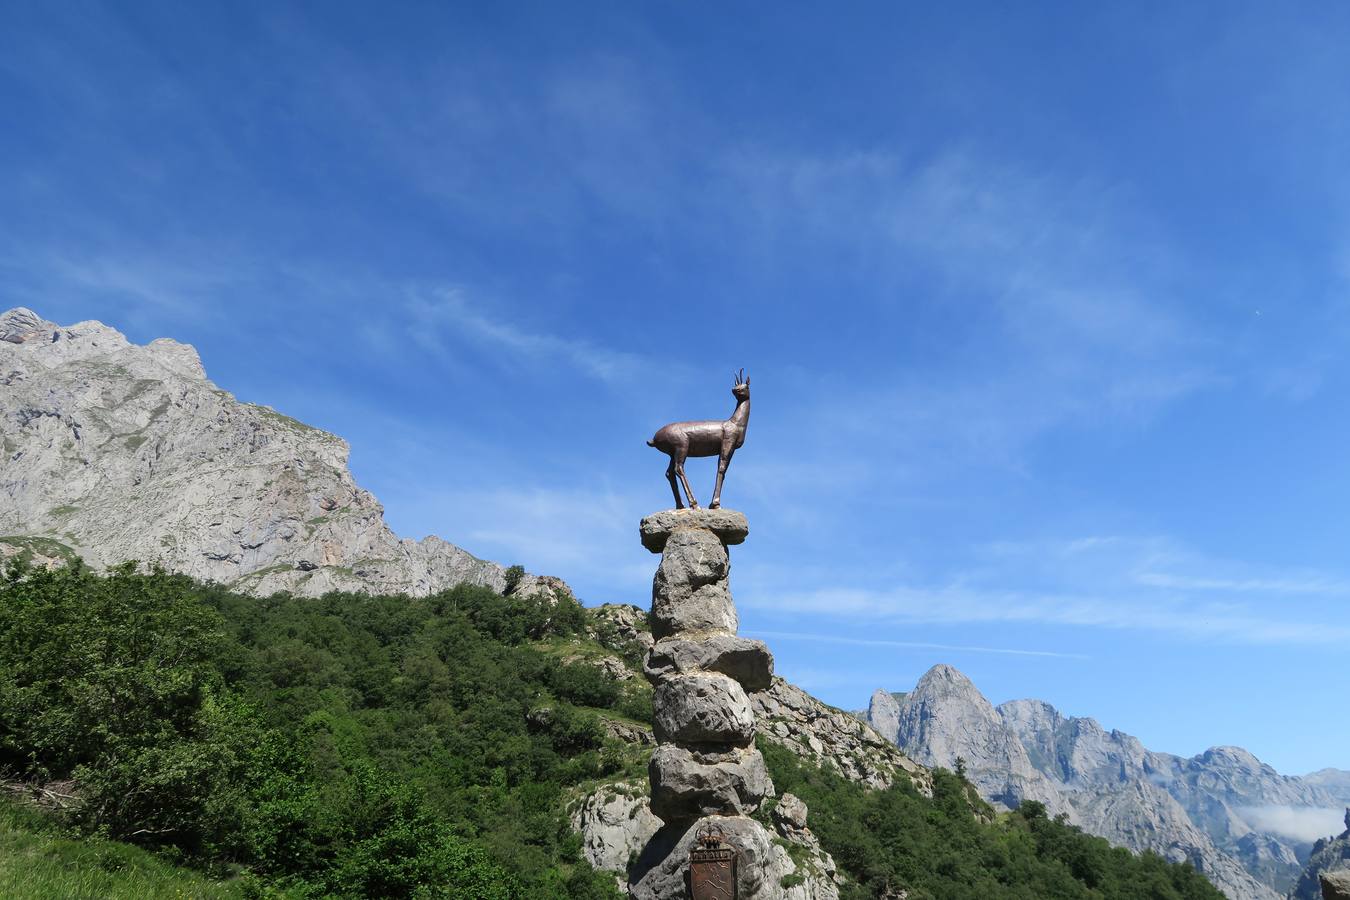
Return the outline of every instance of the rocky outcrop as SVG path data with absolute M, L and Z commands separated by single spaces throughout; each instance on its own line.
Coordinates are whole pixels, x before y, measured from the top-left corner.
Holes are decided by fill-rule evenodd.
M 662 823 L 650 812 L 646 795 L 646 785 L 619 782 L 603 786 L 580 801 L 572 811 L 571 822 L 574 829 L 582 835 L 582 854 L 594 868 L 615 873 L 626 873 L 628 867 L 659 829 Z M 621 888 L 627 878 L 619 877 Z
M 768 689 L 750 696 L 762 736 L 821 766 L 833 768 L 848 779 L 871 789 L 883 789 L 902 779 L 907 779 L 922 794 L 932 796 L 931 771 L 908 757 L 878 731 L 850 714 L 825 704 L 783 679 L 776 677 Z
M 642 610 L 630 604 L 604 604 L 592 609 L 592 630 L 590 636 L 612 649 L 628 651 L 636 648 L 643 653 L 650 649 L 654 641 L 651 632 L 647 614 Z
M 1342 870 L 1322 873 L 1319 877 L 1323 900 L 1350 900 L 1350 870 Z
M 1314 845 L 1306 866 L 1289 895 L 1290 900 L 1338 900 L 1342 897 L 1350 900 L 1350 808 L 1345 813 L 1346 830 L 1337 837 L 1318 840 Z
M 772 682 L 772 657 L 764 643 L 736 637 L 737 615 L 730 593 L 728 543 L 741 543 L 749 531 L 743 514 L 727 510 L 680 510 L 658 513 L 643 520 L 640 531 L 644 546 L 663 555 L 654 580 L 651 627 L 654 639 L 643 668 L 653 687 L 654 732 L 658 745 L 649 762 L 650 809 L 664 824 L 645 846 L 629 874 L 629 895 L 640 900 L 659 900 L 687 896 L 691 849 L 708 835 L 736 850 L 737 895 L 745 900 L 836 900 L 834 865 L 805 827 L 805 808 L 795 801 L 785 811 L 784 839 L 798 843 L 797 861 L 753 815 L 775 791 L 755 742 L 756 720 L 748 691 L 767 688 Z
M 99 321 L 61 327 L 23 308 L 0 314 L 0 419 L 3 423 L 3 453 L 0 457 L 0 534 L 10 553 L 32 551 L 25 541 L 43 540 L 44 559 L 74 553 L 96 568 L 134 559 L 259 595 L 284 590 L 307 596 L 338 590 L 426 595 L 464 582 L 504 589 L 506 571 L 434 536 L 418 541 L 397 538 L 384 522 L 381 504 L 355 483 L 347 467 L 348 447 L 343 440 L 265 407 L 241 402 L 209 380 L 193 347 L 163 338 L 141 347 Z M 563 583 L 526 577 L 516 588 L 521 595 L 552 595 Z
M 969 779 L 987 800 L 1008 807 L 1033 798 L 1092 833 L 1134 850 L 1152 850 L 1176 861 L 1187 860 L 1234 900 L 1274 900 L 1291 886 L 1310 847 L 1295 837 L 1262 827 L 1263 814 L 1273 809 L 1316 812 L 1338 804 L 1335 770 L 1328 770 L 1318 783 L 1282 776 L 1240 748 L 1214 748 L 1190 759 L 1149 751 L 1134 736 L 1107 730 L 1090 718 L 1066 717 L 1042 700 L 1017 700 L 993 707 L 957 669 L 940 665 L 927 672 L 910 694 L 874 693 L 867 719 L 909 755 L 928 765 L 955 768 L 960 758 Z

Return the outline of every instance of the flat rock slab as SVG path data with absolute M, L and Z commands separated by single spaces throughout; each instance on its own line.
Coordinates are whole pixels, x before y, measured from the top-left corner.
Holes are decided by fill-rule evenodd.
M 702 639 L 694 640 L 677 637 L 665 638 L 654 644 L 646 657 L 644 668 L 647 678 L 655 684 L 670 676 L 701 671 L 719 672 L 735 679 L 749 692 L 765 690 L 772 684 L 773 658 L 763 641 L 742 638 L 729 634 L 714 634 Z
M 742 543 L 748 535 L 748 521 L 743 513 L 731 509 L 671 509 L 651 514 L 641 520 L 640 529 L 642 545 L 654 554 L 662 552 L 670 535 L 680 530 L 695 529 L 710 531 L 716 535 L 724 545 L 733 545 Z

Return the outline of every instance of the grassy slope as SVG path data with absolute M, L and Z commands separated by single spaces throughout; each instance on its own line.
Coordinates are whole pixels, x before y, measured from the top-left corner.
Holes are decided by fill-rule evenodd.
M 177 867 L 139 848 L 117 842 L 95 839 L 74 840 L 61 836 L 42 813 L 20 807 L 12 801 L 0 800 L 0 896 L 36 900 L 153 900 L 164 898 L 203 900 L 231 900 L 244 897 L 240 883 L 215 881 L 197 872 Z

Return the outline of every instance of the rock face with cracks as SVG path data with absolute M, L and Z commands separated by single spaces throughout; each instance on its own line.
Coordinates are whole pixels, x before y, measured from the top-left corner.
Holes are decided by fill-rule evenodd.
M 684 746 L 696 746 L 708 744 L 729 744 L 743 747 L 754 741 L 755 721 L 745 689 L 730 677 L 716 673 L 692 673 L 659 680 L 654 693 L 654 730 L 659 743 L 677 743 Z
M 670 535 L 655 577 L 651 621 L 653 636 L 658 640 L 676 634 L 698 635 L 709 632 L 736 633 L 738 618 L 728 587 L 729 560 L 726 548 L 712 531 L 685 528 Z
M 630 872 L 629 895 L 642 900 L 669 900 L 690 896 L 690 853 L 700 835 L 711 831 L 737 850 L 737 891 L 741 900 L 836 900 L 835 865 L 806 828 L 806 807 L 793 797 L 781 814 L 780 839 L 751 816 L 774 791 L 760 752 L 755 748 L 755 712 L 748 693 L 772 686 L 772 657 L 764 643 L 736 637 L 738 619 L 729 588 L 730 563 L 726 545 L 741 543 L 749 532 L 744 515 L 730 510 L 668 510 L 645 518 L 639 527 L 644 547 L 663 554 L 654 581 L 651 624 L 653 639 L 643 670 L 653 685 L 654 731 L 658 744 L 649 764 L 652 814 L 665 823 L 644 848 Z M 795 862 L 783 842 L 797 846 Z
M 350 475 L 346 441 L 266 407 L 242 402 L 209 380 L 194 347 L 164 338 L 139 346 L 111 327 L 92 320 L 63 327 L 21 307 L 0 315 L 0 558 L 24 552 L 42 561 L 79 557 L 96 569 L 135 560 L 260 596 L 283 590 L 309 597 L 335 590 L 425 596 L 466 582 L 504 590 L 506 570 L 433 536 L 419 541 L 398 538 L 384 522 L 382 505 Z M 549 597 L 567 588 L 561 581 L 526 577 L 517 588 L 521 594 Z

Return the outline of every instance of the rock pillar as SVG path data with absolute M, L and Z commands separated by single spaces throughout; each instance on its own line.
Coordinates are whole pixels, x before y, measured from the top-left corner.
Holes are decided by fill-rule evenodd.
M 729 510 L 694 509 L 662 511 L 641 520 L 641 539 L 648 551 L 663 554 L 653 584 L 651 627 L 655 641 L 646 658 L 645 673 L 654 686 L 654 728 L 658 745 L 650 761 L 651 811 L 666 824 L 646 847 L 631 874 L 630 894 L 641 900 L 666 900 L 688 897 L 689 853 L 701 831 L 716 830 L 739 851 L 738 879 L 740 900 L 781 896 L 771 835 L 751 816 L 774 790 L 761 755 L 755 747 L 755 720 L 747 693 L 767 689 L 772 679 L 772 657 L 763 642 L 737 637 L 738 618 L 729 589 L 729 545 L 741 544 L 749 533 L 745 515 Z

